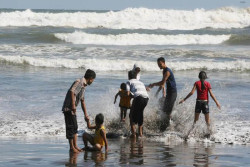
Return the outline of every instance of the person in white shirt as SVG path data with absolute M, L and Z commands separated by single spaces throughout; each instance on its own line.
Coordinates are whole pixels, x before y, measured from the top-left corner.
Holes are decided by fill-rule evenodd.
M 149 98 L 145 85 L 140 81 L 136 79 L 136 72 L 134 71 L 129 71 L 128 74 L 129 81 L 126 83 L 127 95 L 132 94 L 134 100 L 133 100 L 130 112 L 130 123 L 132 135 L 130 136 L 134 138 L 136 137 L 136 129 L 135 125 L 138 124 L 139 132 L 139 137 L 142 137 L 143 135 L 143 114 L 144 110 L 147 105 Z

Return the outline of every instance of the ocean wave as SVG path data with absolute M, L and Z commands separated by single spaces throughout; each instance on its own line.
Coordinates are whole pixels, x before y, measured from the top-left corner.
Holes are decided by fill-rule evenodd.
M 206 28 L 208 27 L 213 28 L 220 28 L 224 29 L 233 28 L 241 28 L 250 26 L 250 8 L 238 8 L 227 7 L 211 10 L 197 9 L 188 11 L 188 10 L 157 9 L 137 8 L 130 8 L 120 11 L 109 11 L 104 13 L 88 12 L 74 12 L 50 13 L 34 12 L 29 9 L 24 11 L 0 12 L 0 26 L 4 27 L 7 26 L 45 26 L 64 27 L 87 28 L 103 27 L 113 29 L 156 29 L 179 30 L 190 30 Z
M 135 62 L 140 64 L 142 71 L 158 71 L 159 69 L 156 62 L 148 61 L 140 60 L 142 61 L 137 61 L 129 59 L 111 59 L 113 60 L 103 59 L 89 58 L 79 59 L 55 58 L 41 58 L 37 57 L 19 56 L 6 56 L 0 55 L 0 62 L 3 63 L 9 64 L 28 65 L 40 67 L 65 68 L 82 68 L 86 69 L 90 68 L 99 71 L 126 71 L 131 69 Z M 179 71 L 199 69 L 213 70 L 224 71 L 250 71 L 250 62 L 244 60 L 224 61 L 220 61 L 204 60 L 202 61 L 188 61 L 168 62 L 168 66 L 174 70 Z
M 56 37 L 67 42 L 70 42 L 76 44 L 85 44 L 106 45 L 180 45 L 201 44 L 218 44 L 222 43 L 226 41 L 230 38 L 230 35 L 195 35 L 189 34 L 169 35 L 165 35 L 145 34 L 141 34 L 135 33 L 131 34 L 109 35 L 90 34 L 82 32 L 77 31 L 73 33 L 56 33 L 55 36 Z
M 246 34 L 244 35 L 231 35 L 231 38 L 230 36 L 229 40 L 226 41 L 227 44 L 232 45 L 250 45 L 250 35 L 246 35 Z

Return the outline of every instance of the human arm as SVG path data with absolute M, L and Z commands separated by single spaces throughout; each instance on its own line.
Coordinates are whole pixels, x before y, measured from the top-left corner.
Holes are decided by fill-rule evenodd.
M 114 104 L 116 103 L 116 100 L 120 92 L 120 91 L 115 95 Z
M 164 75 L 161 81 L 150 84 L 149 87 L 152 88 L 155 86 L 164 86 L 164 85 L 169 77 L 170 76 L 170 72 L 168 70 Z
M 159 86 L 159 87 L 155 95 L 155 97 L 157 97 L 160 91 L 163 89 L 163 97 L 165 97 L 165 87 L 166 86 L 163 85 Z
M 221 109 L 221 107 L 219 103 L 213 93 L 211 89 L 207 90 L 209 91 L 210 95 L 216 104 L 219 109 Z
M 75 99 L 75 95 L 73 91 L 69 92 L 71 93 L 71 105 L 72 103 L 71 107 L 73 108 L 71 108 L 74 113 L 76 113 Z
M 87 111 L 86 108 L 85 99 L 83 97 L 81 100 L 81 104 L 83 112 L 84 112 L 85 120 L 88 119 Z
M 95 129 L 97 127 L 95 125 L 91 125 L 90 122 L 89 118 L 85 118 L 85 120 L 87 123 L 88 130 L 89 129 Z
M 192 96 L 196 89 L 196 85 L 194 85 L 190 93 L 183 99 L 178 103 L 180 104 L 182 103 L 186 100 L 191 96 Z
M 100 130 L 100 133 L 104 141 L 105 145 L 105 151 L 108 151 L 108 142 L 106 136 L 106 134 L 104 130 Z

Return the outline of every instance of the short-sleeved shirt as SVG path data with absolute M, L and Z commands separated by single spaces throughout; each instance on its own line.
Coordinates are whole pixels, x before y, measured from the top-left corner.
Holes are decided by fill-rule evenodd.
M 144 98 L 148 98 L 149 97 L 144 84 L 140 81 L 136 79 L 133 79 L 129 80 L 126 84 L 126 90 L 131 92 L 131 94 L 135 97 L 140 96 Z
M 174 92 L 177 92 L 176 84 L 174 75 L 171 69 L 167 67 L 163 70 L 163 77 L 168 70 L 170 74 L 170 75 L 167 80 L 166 83 L 166 94 L 170 94 Z
M 72 109 L 72 103 L 71 96 L 71 92 L 74 92 L 75 96 L 75 104 L 76 108 L 77 106 L 79 102 L 79 101 L 84 99 L 84 95 L 86 84 L 87 86 L 85 78 L 81 78 L 83 79 L 77 79 L 71 86 L 66 95 L 62 109 L 63 112 L 71 111 Z
M 196 86 L 197 92 L 197 100 L 208 100 L 208 90 L 211 89 L 211 86 L 209 82 L 205 81 L 204 82 L 205 89 L 203 91 L 202 89 L 202 85 L 201 81 L 196 81 L 194 85 Z

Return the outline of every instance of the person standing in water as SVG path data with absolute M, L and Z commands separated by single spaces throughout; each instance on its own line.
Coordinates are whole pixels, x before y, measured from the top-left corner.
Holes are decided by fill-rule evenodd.
M 64 113 L 66 129 L 66 138 L 68 139 L 70 147 L 70 151 L 75 152 L 80 152 L 81 150 L 77 145 L 77 133 L 78 127 L 76 113 L 76 108 L 80 100 L 81 102 L 82 110 L 83 110 L 85 117 L 86 121 L 88 118 L 88 116 L 85 103 L 84 96 L 85 89 L 87 85 L 91 85 L 94 80 L 96 77 L 96 73 L 88 68 L 83 78 L 79 79 L 78 79 L 72 84 L 67 93 L 64 102 L 62 109 L 63 113 Z
M 206 72 L 202 71 L 201 71 L 198 76 L 200 80 L 195 82 L 193 88 L 189 94 L 182 100 L 178 103 L 180 104 L 184 102 L 186 100 L 191 96 L 192 96 L 196 89 L 197 91 L 197 96 L 195 110 L 195 114 L 194 123 L 192 127 L 188 132 L 186 136 L 186 138 L 187 138 L 189 134 L 194 127 L 196 122 L 198 121 L 200 113 L 202 112 L 205 116 L 205 120 L 207 125 L 208 131 L 208 135 L 210 135 L 210 128 L 209 109 L 209 104 L 208 106 L 209 101 L 208 92 L 220 110 L 221 107 L 219 103 L 212 92 L 210 83 L 206 81 L 207 77 Z
M 140 80 L 140 70 L 141 70 L 137 63 L 135 63 L 133 68 L 132 71 L 136 72 L 136 79 L 139 80 Z
M 167 66 L 165 63 L 165 59 L 162 57 L 161 57 L 157 59 L 157 63 L 160 69 L 163 69 L 163 76 L 162 80 L 158 82 L 152 83 L 149 86 L 149 88 L 153 88 L 155 86 L 159 86 L 159 88 L 156 93 L 157 94 L 159 93 L 166 83 L 166 95 L 164 103 L 163 108 L 164 113 L 166 113 L 166 117 L 165 118 L 161 124 L 160 130 L 164 132 L 169 125 L 172 111 L 177 97 L 177 91 L 175 79 L 174 75 L 171 69 L 167 67 Z
M 125 82 L 124 84 L 123 82 L 120 86 L 120 90 L 118 92 L 115 96 L 114 105 L 116 102 L 116 100 L 119 95 L 120 97 L 120 101 L 119 105 L 120 109 L 120 120 L 121 122 L 125 122 L 125 119 L 127 114 L 127 110 L 130 109 L 131 105 L 130 103 L 131 99 L 131 97 L 127 95 L 126 86 Z
M 130 123 L 132 135 L 130 136 L 133 138 L 137 137 L 136 136 L 136 124 L 138 124 L 139 133 L 139 137 L 142 137 L 143 135 L 143 114 L 144 110 L 147 105 L 149 98 L 145 85 L 140 81 L 136 79 L 136 73 L 133 71 L 129 71 L 128 74 L 129 81 L 126 84 L 127 95 L 130 96 L 130 94 L 133 96 L 134 100 L 133 100 L 130 112 Z

